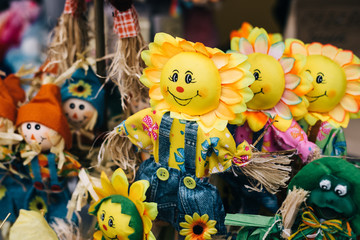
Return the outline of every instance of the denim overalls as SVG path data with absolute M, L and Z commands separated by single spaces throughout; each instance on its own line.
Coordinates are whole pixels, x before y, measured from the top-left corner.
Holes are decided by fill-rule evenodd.
M 155 162 L 153 156 L 142 163 L 137 173 L 136 180 L 147 180 L 151 183 L 147 193 L 147 201 L 158 203 L 158 219 L 171 223 L 179 232 L 180 229 L 179 222 L 185 222 L 185 215 L 193 216 L 195 212 L 200 215 L 207 214 L 210 220 L 218 221 L 215 226 L 219 234 L 226 234 L 225 224 L 224 226 L 225 215 L 224 208 L 219 194 L 215 186 L 211 185 L 205 177 L 200 179 L 195 176 L 195 170 L 197 134 L 198 126 L 196 122 L 186 121 L 185 134 L 185 145 L 184 149 L 185 155 L 185 173 L 179 170 L 168 166 L 170 143 L 169 139 L 171 126 L 173 121 L 169 113 L 165 113 L 162 118 L 159 130 L 159 163 Z

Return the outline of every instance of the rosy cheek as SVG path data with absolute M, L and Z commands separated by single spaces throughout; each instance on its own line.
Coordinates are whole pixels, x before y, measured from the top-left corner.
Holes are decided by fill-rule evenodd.
M 85 111 L 83 115 L 88 118 L 91 118 L 93 116 L 94 112 L 92 111 L 86 111 L 86 113 Z
M 266 93 L 271 92 L 271 86 L 267 84 L 266 84 L 262 87 L 263 89 L 263 93 Z
M 329 90 L 328 94 L 329 98 L 332 98 L 336 96 L 337 94 L 336 90 Z
M 199 90 L 199 95 L 204 98 L 206 98 L 209 94 L 209 90 L 205 88 Z

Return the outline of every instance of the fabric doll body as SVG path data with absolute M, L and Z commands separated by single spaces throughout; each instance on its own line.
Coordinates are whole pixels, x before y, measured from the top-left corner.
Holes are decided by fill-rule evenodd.
M 250 147 L 245 143 L 235 149 L 235 142 L 227 129 L 221 132 L 215 129 L 206 134 L 197 126 L 196 122 L 176 119 L 172 119 L 167 113 L 157 111 L 147 108 L 133 115 L 122 123 L 118 128 L 119 134 L 126 135 L 137 147 L 154 152 L 152 157 L 143 163 L 138 170 L 137 179 L 149 180 L 151 192 L 149 200 L 158 203 L 159 214 L 158 218 L 169 222 L 178 227 L 179 223 L 184 221 L 185 214 L 191 215 L 195 212 L 202 214 L 208 214 L 210 219 L 215 219 L 218 223 L 217 228 L 221 234 L 226 230 L 222 224 L 224 218 L 224 211 L 220 197 L 215 187 L 208 183 L 207 177 L 212 173 L 226 171 L 232 164 L 232 160 L 236 158 L 245 163 L 251 154 Z

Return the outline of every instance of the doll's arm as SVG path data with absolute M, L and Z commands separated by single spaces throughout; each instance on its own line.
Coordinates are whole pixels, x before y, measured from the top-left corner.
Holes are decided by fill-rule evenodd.
M 284 132 L 281 131 L 274 126 L 272 124 L 271 129 L 275 132 L 277 140 L 282 142 L 283 143 L 289 148 L 295 148 L 297 151 L 303 162 L 306 162 L 311 161 L 319 157 L 320 155 L 320 151 L 319 147 L 315 144 L 309 141 L 307 136 L 306 134 L 300 126 L 294 119 L 290 127 Z
M 159 126 L 156 121 L 157 117 L 156 112 L 151 110 L 151 108 L 147 108 L 136 113 L 131 116 L 116 127 L 116 130 L 120 136 L 127 136 L 131 142 L 139 148 L 144 149 L 151 150 L 153 145 L 153 141 L 156 141 L 158 136 Z

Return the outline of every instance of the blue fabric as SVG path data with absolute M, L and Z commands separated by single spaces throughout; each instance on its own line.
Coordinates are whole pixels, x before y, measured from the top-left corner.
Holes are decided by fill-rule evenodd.
M 142 163 L 137 173 L 136 180 L 142 179 L 150 181 L 150 186 L 147 192 L 147 201 L 157 203 L 159 213 L 157 218 L 170 223 L 179 231 L 180 229 L 179 222 L 185 222 L 185 215 L 193 216 L 196 211 L 199 215 L 208 214 L 210 219 L 217 221 L 216 226 L 219 234 L 226 234 L 226 229 L 224 224 L 225 216 L 225 211 L 219 194 L 216 188 L 208 182 L 208 178 L 204 178 L 200 179 L 195 176 L 195 162 L 197 135 L 198 125 L 194 122 L 186 121 L 185 134 L 185 147 L 184 151 L 185 155 L 185 172 L 179 170 L 168 166 L 170 143 L 169 139 L 171 126 L 173 119 L 170 118 L 169 113 L 165 113 L 162 119 L 159 130 L 159 163 L 156 163 L 152 157 Z M 169 174 L 169 178 L 165 181 L 160 180 L 155 173 L 160 167 L 168 169 Z M 186 187 L 182 179 L 188 176 L 192 178 L 196 181 L 196 186 L 193 190 Z
M 83 100 L 89 102 L 96 109 L 98 113 L 97 126 L 101 126 L 104 120 L 104 113 L 105 107 L 104 109 L 105 99 L 105 90 L 103 89 L 99 91 L 102 85 L 94 72 L 90 66 L 85 76 L 85 70 L 82 68 L 77 69 L 73 74 L 70 79 L 65 82 L 61 88 L 62 103 L 71 98 L 75 98 Z M 86 83 L 91 85 L 91 95 L 86 97 L 81 97 L 73 95 L 69 90 L 69 87 L 74 84 L 77 84 L 81 79 Z

